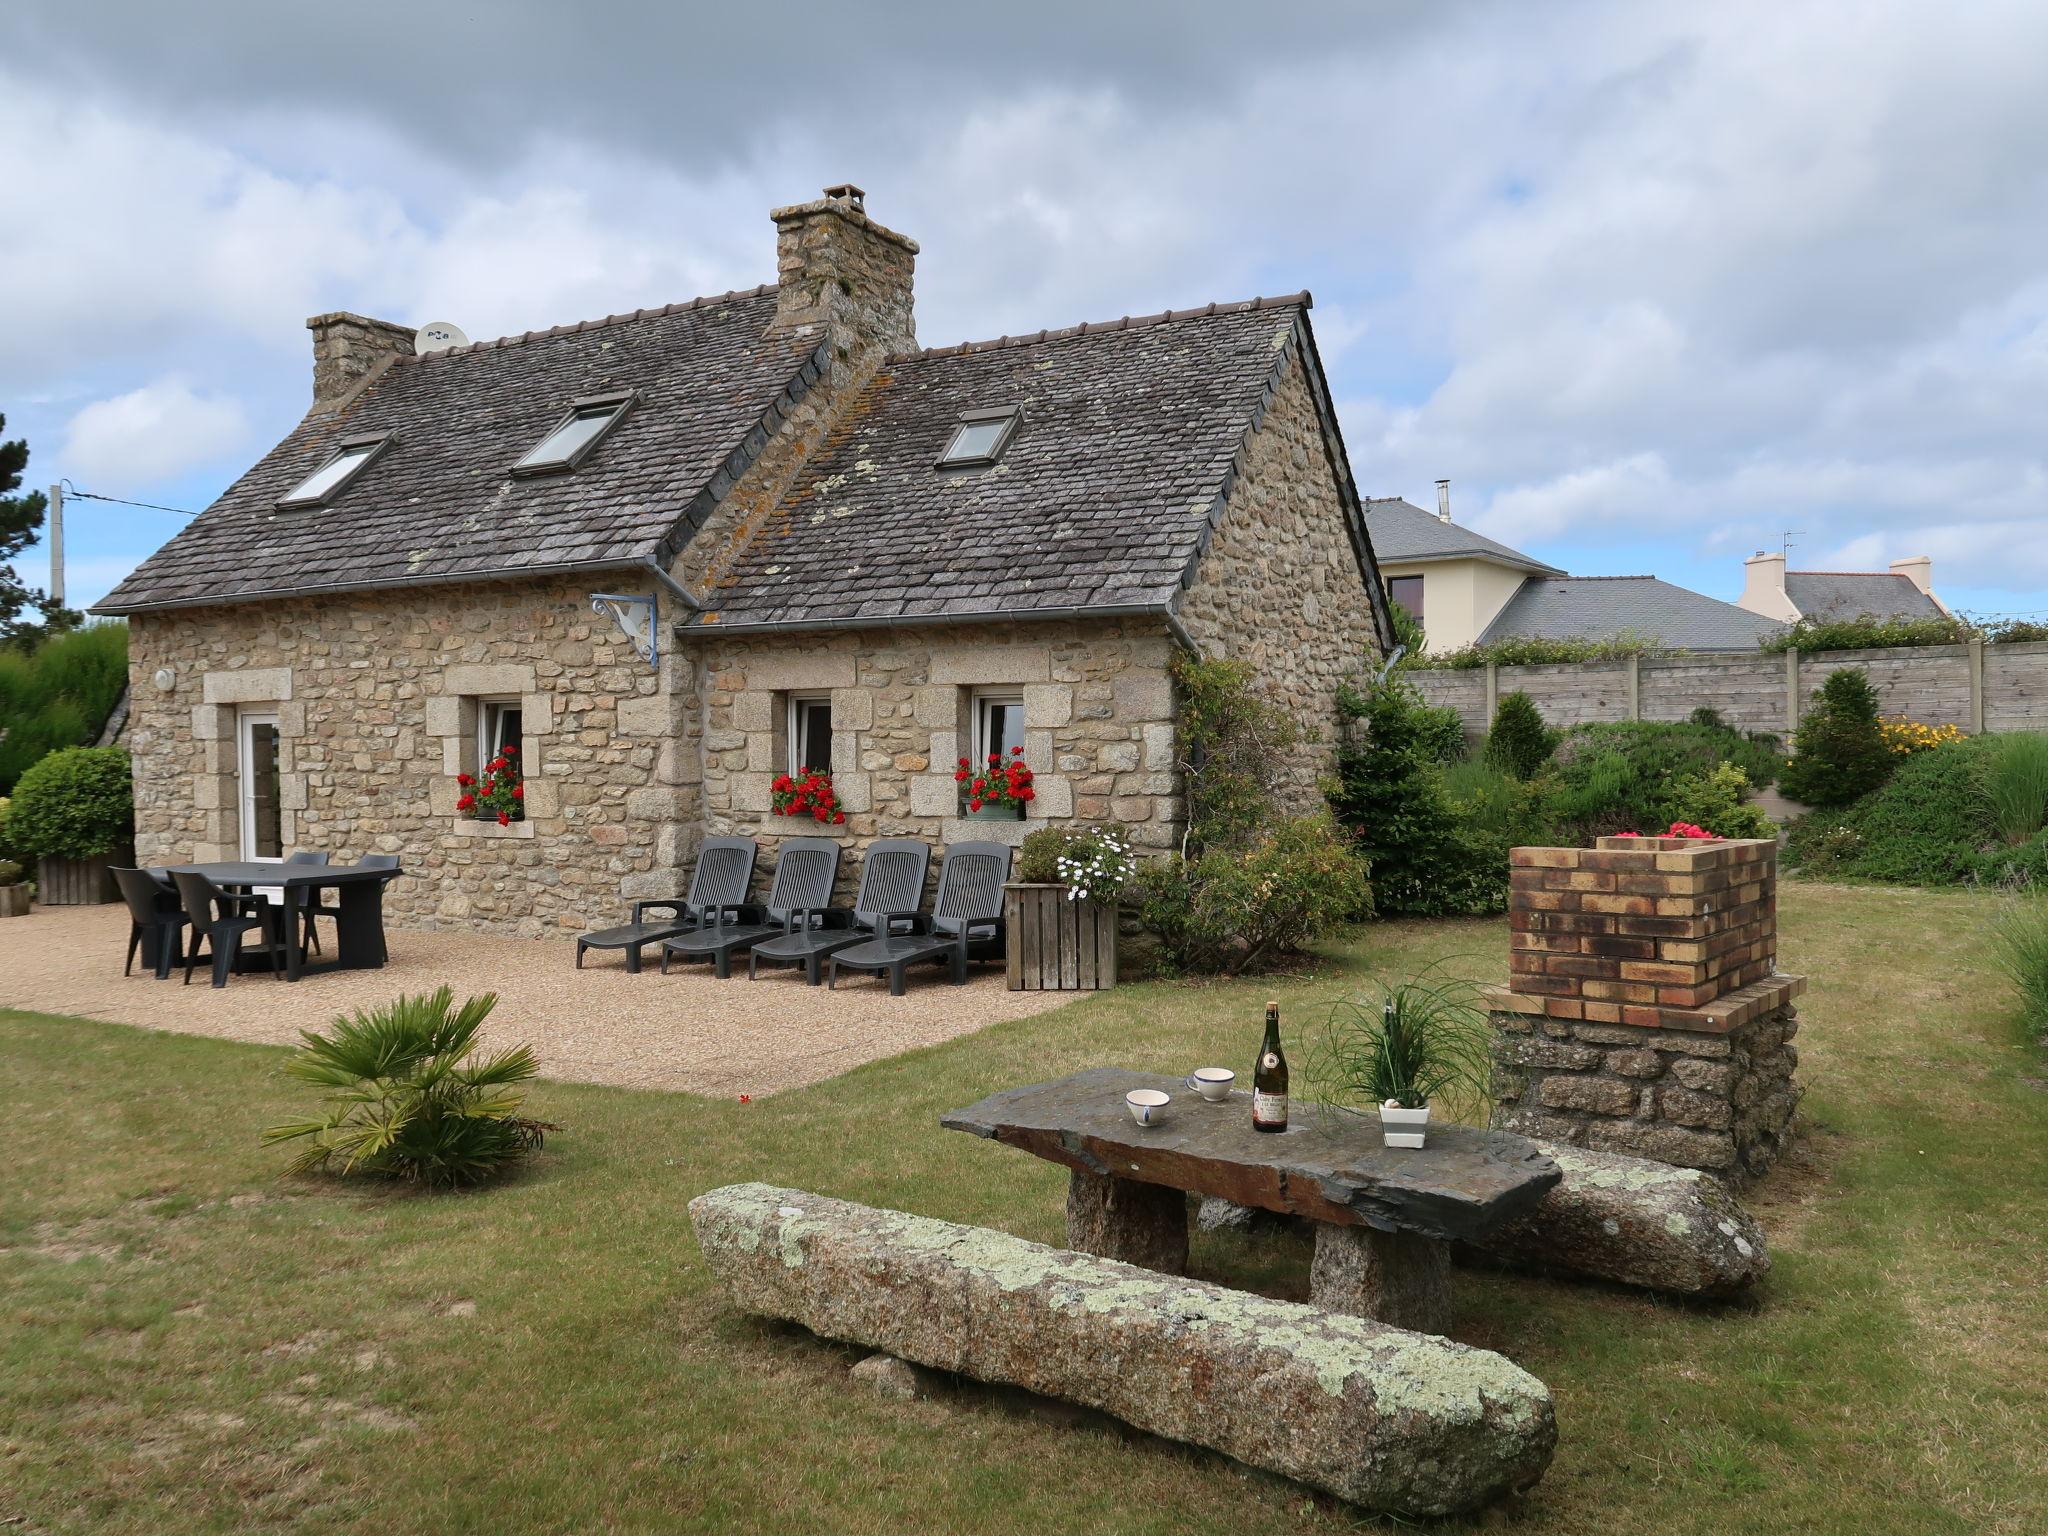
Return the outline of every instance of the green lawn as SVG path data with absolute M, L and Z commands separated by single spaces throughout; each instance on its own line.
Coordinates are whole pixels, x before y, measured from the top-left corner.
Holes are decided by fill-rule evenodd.
M 0 1531 L 725 1531 L 1198 1532 L 1354 1529 L 1357 1513 L 1213 1457 L 978 1391 L 948 1404 L 879 1402 L 845 1383 L 855 1352 L 732 1314 L 705 1281 L 683 1207 L 698 1190 L 737 1179 L 771 1180 L 1058 1241 L 1064 1175 L 1025 1156 L 936 1129 L 937 1114 L 1003 1085 L 1113 1061 L 1171 1069 L 1250 1058 L 1269 992 L 1299 1021 L 1354 977 L 1458 954 L 1481 979 L 1503 970 L 1503 923 L 1376 925 L 1310 976 L 1210 987 L 1136 986 L 752 1105 L 546 1083 L 533 1110 L 566 1126 L 528 1175 L 487 1193 L 441 1198 L 272 1177 L 284 1154 L 257 1147 L 256 1130 L 299 1102 L 276 1051 L 66 1019 L 0 1013 L 0 1105 L 10 1146 L 0 1196 Z M 1506 1352 L 1549 1384 L 1557 1399 L 1560 1451 L 1544 1483 L 1476 1528 L 1533 1531 L 2024 1533 L 2048 1529 L 2048 1200 L 2048 1093 L 1987 958 L 1983 897 L 1793 885 L 1783 894 L 1784 966 L 1814 977 L 1803 1006 L 1807 1134 L 1800 1153 L 1755 1199 L 1772 1230 L 1777 1265 L 1759 1306 L 1695 1308 L 1587 1284 L 1461 1273 L 1457 1337 Z M 1198 1238 L 1198 1272 L 1281 1295 L 1305 1292 L 1305 1247 Z

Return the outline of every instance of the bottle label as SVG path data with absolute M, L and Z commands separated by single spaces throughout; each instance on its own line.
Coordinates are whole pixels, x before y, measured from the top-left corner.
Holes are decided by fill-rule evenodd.
M 1279 1058 L 1275 1053 L 1267 1052 L 1262 1056 L 1260 1066 L 1268 1071 L 1275 1068 L 1279 1065 Z
M 1253 1097 L 1253 1119 L 1256 1124 L 1284 1126 L 1287 1122 L 1288 1110 L 1288 1098 L 1286 1094 L 1255 1090 Z

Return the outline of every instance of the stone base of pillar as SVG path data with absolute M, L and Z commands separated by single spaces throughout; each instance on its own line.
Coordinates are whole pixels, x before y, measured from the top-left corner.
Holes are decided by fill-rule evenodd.
M 1187 1195 L 1181 1190 L 1075 1170 L 1071 1174 L 1066 1206 L 1068 1248 L 1174 1275 L 1186 1273 L 1188 1242 Z
M 1366 1317 L 1397 1327 L 1423 1333 L 1444 1334 L 1451 1320 L 1450 1247 L 1446 1242 L 1408 1232 L 1383 1232 L 1369 1227 L 1318 1224 L 1310 1278 L 1310 1301 L 1323 1309 Z

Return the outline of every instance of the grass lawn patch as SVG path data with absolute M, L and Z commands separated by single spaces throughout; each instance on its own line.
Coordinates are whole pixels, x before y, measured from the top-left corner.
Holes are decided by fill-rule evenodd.
M 1504 921 L 1375 924 L 1302 977 L 1223 984 L 1131 986 L 752 1104 L 548 1082 L 534 1085 L 527 1111 L 566 1128 L 508 1183 L 457 1195 L 273 1176 L 286 1154 L 258 1147 L 257 1132 L 295 1104 L 280 1050 L 55 1017 L 0 1013 L 0 1107 L 13 1134 L 0 1210 L 0 1529 L 40 1532 L 446 1531 L 1220 1532 L 1357 1529 L 1357 1512 L 1208 1455 L 978 1391 L 949 1403 L 880 1401 L 846 1382 L 858 1352 L 732 1313 L 698 1261 L 683 1206 L 714 1184 L 758 1178 L 1059 1242 L 1065 1175 L 1037 1159 L 937 1129 L 937 1115 L 1001 1087 L 1098 1065 L 1249 1065 L 1266 995 L 1279 997 L 1290 1031 L 1368 975 L 1406 976 L 1447 955 L 1481 981 L 1504 973 Z M 1507 1353 L 1553 1388 L 1561 1437 L 1556 1464 L 1528 1499 L 1452 1530 L 2029 1534 L 2048 1527 L 2048 1201 L 2048 1092 L 1991 960 L 1989 897 L 1800 885 L 1782 890 L 1783 966 L 1814 978 L 1802 1006 L 1806 1133 L 1797 1154 L 1754 1198 L 1772 1234 L 1777 1265 L 1757 1305 L 1696 1307 L 1589 1284 L 1460 1271 L 1454 1336 Z M 1198 1235 L 1196 1273 L 1271 1294 L 1306 1296 L 1306 1245 Z

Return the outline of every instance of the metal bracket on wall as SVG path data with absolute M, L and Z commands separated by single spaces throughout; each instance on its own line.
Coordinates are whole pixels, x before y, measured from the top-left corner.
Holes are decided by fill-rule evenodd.
M 594 612 L 609 616 L 645 661 L 652 665 L 659 665 L 658 602 L 656 594 L 633 595 L 594 593 L 590 603 Z

